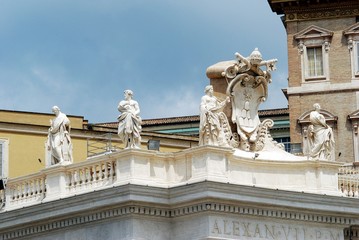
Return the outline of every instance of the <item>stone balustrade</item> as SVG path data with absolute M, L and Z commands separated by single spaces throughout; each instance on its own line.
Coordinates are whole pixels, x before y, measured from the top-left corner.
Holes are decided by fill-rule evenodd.
M 107 186 L 111 185 L 115 182 L 116 178 L 116 168 L 115 170 L 116 162 L 114 159 L 103 160 L 91 159 L 91 160 L 84 162 L 80 164 L 69 165 L 66 171 L 66 178 L 67 190 L 66 190 L 69 195 L 74 194 L 78 194 L 82 192 L 86 192 L 91 191 Z
M 345 196 L 358 198 L 359 196 L 359 169 L 352 166 L 353 165 L 347 165 L 349 166 L 344 166 L 339 169 L 338 178 L 338 184 L 339 188 L 341 191 Z
M 138 149 L 127 149 L 122 151 L 90 157 L 85 161 L 67 165 L 53 165 L 35 174 L 8 180 L 5 192 L 5 204 L 0 211 L 7 211 L 45 202 L 57 200 L 91 192 L 128 184 L 166 188 L 170 188 L 193 183 L 208 181 L 265 188 L 341 196 L 342 194 L 338 188 L 338 170 L 341 164 L 335 162 L 313 161 L 302 158 L 275 160 L 268 159 L 266 154 L 254 155 L 254 153 L 244 153 L 228 148 L 209 146 L 202 146 L 174 153 L 167 153 Z
M 40 203 L 44 198 L 46 194 L 46 190 L 45 181 L 46 175 L 40 172 L 40 173 L 30 175 L 13 179 L 10 181 L 8 181 L 5 191 L 5 205 L 6 209 L 18 208 L 18 205 L 22 207 Z

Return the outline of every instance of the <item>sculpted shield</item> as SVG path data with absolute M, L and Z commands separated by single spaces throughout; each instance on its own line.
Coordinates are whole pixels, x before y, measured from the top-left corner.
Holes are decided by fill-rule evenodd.
M 267 86 L 265 78 L 261 76 L 257 76 L 255 77 L 245 73 L 236 76 L 230 83 L 227 89 L 227 93 L 232 97 L 232 122 L 237 125 L 237 131 L 242 140 L 248 138 L 250 142 L 254 142 L 256 139 L 256 133 L 260 124 L 258 113 L 258 109 L 261 102 L 265 100 L 267 96 Z
M 231 97 L 232 111 L 231 118 L 232 122 L 236 125 L 240 148 L 247 151 L 258 151 L 263 149 L 265 139 L 268 134 L 267 128 L 273 125 L 273 121 L 266 121 L 261 122 L 258 115 L 258 109 L 260 104 L 266 100 L 268 92 L 268 85 L 271 81 L 271 76 L 270 71 L 275 70 L 276 59 L 264 61 L 258 49 L 255 49 L 248 58 L 244 57 L 240 53 L 235 53 L 237 61 L 225 69 L 222 75 L 229 82 L 226 93 Z M 260 66 L 265 66 L 267 70 L 262 70 Z

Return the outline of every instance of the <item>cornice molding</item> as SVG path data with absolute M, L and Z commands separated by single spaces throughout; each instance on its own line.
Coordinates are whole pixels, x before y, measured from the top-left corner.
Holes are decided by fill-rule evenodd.
M 315 7 L 311 8 L 307 7 L 308 8 L 294 8 L 286 9 L 285 20 L 286 22 L 297 21 L 309 20 L 328 19 L 333 18 L 354 17 L 358 15 L 359 15 L 359 6 L 358 4 L 354 4 L 350 6 L 342 6 L 338 5 L 334 7 L 315 8 Z
M 173 219 L 200 214 L 216 214 L 232 216 L 246 216 L 301 222 L 327 224 L 344 228 L 357 223 L 359 211 L 357 199 L 353 199 L 321 195 L 260 188 L 205 181 L 204 182 L 168 189 L 134 185 L 121 186 L 62 199 L 58 201 L 44 203 L 13 211 L 1 212 L 0 229 L 0 239 L 15 239 L 26 236 L 35 236 L 50 231 L 64 229 L 68 227 L 114 220 L 120 218 L 156 218 L 156 221 L 166 221 Z
M 97 211 L 91 213 L 87 213 L 62 219 L 43 222 L 24 227 L 22 226 L 14 230 L 7 231 L 0 233 L 0 237 L 4 240 L 15 239 L 22 237 L 34 236 L 40 234 L 50 231 L 63 229 L 74 226 L 93 223 L 97 223 L 122 217 L 134 218 L 139 216 L 142 220 L 143 217 L 160 218 L 166 220 L 195 214 L 206 213 L 211 215 L 216 213 L 225 214 L 258 217 L 273 218 L 282 220 L 313 223 L 312 222 L 318 223 L 338 225 L 346 227 L 354 223 L 355 219 L 348 217 L 341 217 L 330 215 L 324 215 L 312 213 L 304 213 L 300 211 L 278 210 L 275 209 L 247 206 L 240 204 L 237 205 L 213 201 L 205 201 L 203 202 L 171 209 L 167 208 L 143 206 L 139 203 L 135 203 L 125 206 Z

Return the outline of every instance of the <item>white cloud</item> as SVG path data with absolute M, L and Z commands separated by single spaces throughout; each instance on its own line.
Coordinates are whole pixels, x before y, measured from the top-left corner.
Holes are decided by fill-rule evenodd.
M 202 90 L 198 94 L 197 89 L 189 87 L 183 87 L 183 86 L 178 89 L 172 89 L 166 92 L 162 95 L 153 96 L 148 99 L 145 98 L 143 103 L 141 103 L 141 111 L 148 118 L 154 118 L 171 117 L 180 116 L 195 115 L 199 114 L 199 107 Z

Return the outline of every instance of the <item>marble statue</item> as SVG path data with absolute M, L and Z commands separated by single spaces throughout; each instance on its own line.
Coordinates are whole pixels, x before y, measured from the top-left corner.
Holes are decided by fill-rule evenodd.
M 321 106 L 317 103 L 313 104 L 314 110 L 310 114 L 310 121 L 312 125 L 309 126 L 309 134 L 310 152 L 310 156 L 312 159 L 327 160 L 331 160 L 331 153 L 334 149 L 334 138 L 332 128 L 328 126 L 324 117 L 320 112 Z
M 205 87 L 205 95 L 201 99 L 200 110 L 199 145 L 209 145 L 229 147 L 230 143 L 227 135 L 228 131 L 229 126 L 227 117 L 222 111 L 223 107 L 230 102 L 230 98 L 228 96 L 224 101 L 220 102 L 213 94 L 213 85 L 209 85 Z
M 72 144 L 70 136 L 70 121 L 66 115 L 60 111 L 59 107 L 55 106 L 52 109 L 52 111 L 56 117 L 50 121 L 50 127 L 48 131 L 47 145 L 47 149 L 51 152 L 51 157 L 50 164 L 52 165 L 60 163 L 72 163 L 73 159 L 72 158 Z
M 141 124 L 141 119 L 139 115 L 140 111 L 138 102 L 132 99 L 134 93 L 130 90 L 124 90 L 124 100 L 120 101 L 118 105 L 118 109 L 121 113 L 118 119 L 119 123 L 118 130 L 118 134 L 121 139 L 125 145 L 125 149 L 132 148 L 140 148 L 141 138 L 140 134 L 142 129 Z
M 260 151 L 264 146 L 263 139 L 268 127 L 269 127 L 273 124 L 269 121 L 265 121 L 261 124 L 258 114 L 258 110 L 260 103 L 266 100 L 268 93 L 268 84 L 271 83 L 271 76 L 270 71 L 276 70 L 275 65 L 278 59 L 275 59 L 264 61 L 260 52 L 259 52 L 257 48 L 247 57 L 243 57 L 240 53 L 235 53 L 237 61 L 225 70 L 222 74 L 226 79 L 231 79 L 227 88 L 227 95 L 229 95 L 233 98 L 232 102 L 232 121 L 237 127 L 237 132 L 239 136 L 241 149 L 247 151 Z M 266 66 L 266 70 L 262 70 L 260 66 Z

